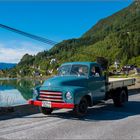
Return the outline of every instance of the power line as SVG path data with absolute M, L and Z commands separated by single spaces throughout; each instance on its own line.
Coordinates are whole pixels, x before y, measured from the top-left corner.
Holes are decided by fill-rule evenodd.
M 43 37 L 38 36 L 25 32 L 11 27 L 1 24 L 0 23 L 0 27 L 13 32 L 17 33 L 30 38 L 36 40 L 50 45 L 54 45 L 58 43 L 57 42 L 47 39 Z

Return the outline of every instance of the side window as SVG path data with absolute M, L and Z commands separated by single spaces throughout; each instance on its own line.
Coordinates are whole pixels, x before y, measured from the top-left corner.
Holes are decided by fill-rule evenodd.
M 90 75 L 91 76 L 98 77 L 102 76 L 100 68 L 97 66 L 91 66 Z
M 101 72 L 99 67 L 95 67 L 95 71 L 96 75 L 94 76 L 100 77 L 101 76 Z

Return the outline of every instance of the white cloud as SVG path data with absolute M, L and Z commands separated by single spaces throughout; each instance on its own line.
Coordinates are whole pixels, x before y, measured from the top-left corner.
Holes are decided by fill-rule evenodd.
M 38 46 L 33 44 L 29 42 L 19 42 L 21 43 L 14 41 L 12 42 L 10 42 L 0 43 L 0 62 L 17 63 L 19 62 L 23 55 L 27 53 L 33 55 L 34 55 L 41 51 L 45 50 L 45 48 L 39 45 Z

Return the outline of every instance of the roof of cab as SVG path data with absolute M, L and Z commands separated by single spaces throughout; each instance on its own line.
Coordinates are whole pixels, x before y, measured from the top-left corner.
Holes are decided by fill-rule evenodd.
M 88 65 L 95 64 L 95 65 L 99 63 L 95 62 L 83 62 L 79 61 L 81 62 L 69 62 L 61 64 L 63 65 L 70 65 L 77 64 Z

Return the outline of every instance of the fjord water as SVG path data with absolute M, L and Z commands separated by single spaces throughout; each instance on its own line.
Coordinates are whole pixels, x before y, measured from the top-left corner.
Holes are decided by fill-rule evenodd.
M 33 94 L 32 95 L 33 89 L 34 87 L 41 84 L 44 81 L 29 80 L 21 79 L 23 80 L 19 79 L 0 79 L 0 107 L 7 107 L 19 105 L 26 104 L 29 99 L 31 99 Z

